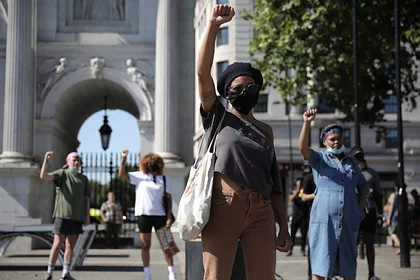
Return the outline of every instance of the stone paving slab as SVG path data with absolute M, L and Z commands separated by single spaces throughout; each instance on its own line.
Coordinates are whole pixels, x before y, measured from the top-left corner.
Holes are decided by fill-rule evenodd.
M 72 272 L 72 275 L 78 280 L 98 279 L 107 280 L 137 280 L 144 279 L 144 275 L 141 260 L 141 249 L 121 249 L 117 250 L 103 249 L 92 249 L 89 252 L 82 269 Z M 45 279 L 45 275 L 46 265 L 48 261 L 48 250 L 33 250 L 24 252 L 9 251 L 5 257 L 0 257 L 0 280 L 15 280 L 32 279 L 36 280 Z M 382 245 L 376 248 L 376 273 L 379 278 L 383 280 L 409 280 L 420 279 L 420 251 L 411 251 L 411 268 L 399 268 L 399 256 L 395 255 L 395 249 L 391 247 Z M 307 279 L 307 266 L 306 257 L 301 256 L 297 248 L 294 255 L 287 257 L 282 253 L 277 253 L 277 272 L 286 280 Z M 163 253 L 158 249 L 151 249 L 151 268 L 153 280 L 168 279 L 168 274 L 166 265 L 163 257 Z M 185 273 L 185 252 L 181 252 L 175 256 L 175 268 L 178 280 L 184 279 Z M 358 259 L 358 279 L 367 279 L 367 267 L 366 260 Z M 61 267 L 57 266 L 53 279 L 60 279 Z

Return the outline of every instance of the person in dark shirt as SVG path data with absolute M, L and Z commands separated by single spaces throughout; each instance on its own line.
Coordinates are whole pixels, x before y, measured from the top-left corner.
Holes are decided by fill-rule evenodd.
M 286 255 L 287 256 L 291 256 L 293 252 L 293 245 L 295 242 L 295 237 L 298 229 L 300 229 L 301 235 L 301 255 L 306 257 L 306 249 L 305 251 L 306 244 L 307 230 L 308 222 L 307 220 L 309 215 L 308 208 L 308 204 L 302 200 L 303 191 L 302 184 L 302 178 L 296 178 L 296 187 L 289 196 L 289 200 L 293 203 L 293 210 L 292 217 L 291 230 L 292 246 Z
M 315 192 L 316 186 L 314 182 L 313 176 L 312 169 L 309 164 L 305 164 L 303 169 L 303 173 L 302 188 L 303 189 L 302 200 L 303 201 L 307 204 L 308 210 L 308 214 L 310 213 L 311 207 L 315 196 Z M 308 245 L 307 259 L 308 265 L 308 279 L 311 280 L 312 278 L 312 272 L 310 260 L 310 249 Z M 309 225 L 309 222 L 310 216 L 309 214 L 308 216 L 307 221 L 307 225 Z
M 287 217 L 284 205 L 284 194 L 274 146 L 274 133 L 271 126 L 256 119 L 252 111 L 258 100 L 260 90 L 264 85 L 262 73 L 247 62 L 235 62 L 226 67 L 217 77 L 217 91 L 220 96 L 229 102 L 229 109 L 225 107 L 216 95 L 216 89 L 212 75 L 212 69 L 216 39 L 221 25 L 231 21 L 235 14 L 234 8 L 227 5 L 215 5 L 209 15 L 207 27 L 198 55 L 196 68 L 200 102 L 200 111 L 204 132 L 203 145 L 198 154 L 206 154 L 209 147 L 215 155 L 214 168 L 208 174 L 213 177 L 213 186 L 209 219 L 201 233 L 201 237 L 203 253 L 204 279 L 230 279 L 238 242 L 240 239 L 246 268 L 247 279 L 274 279 L 276 268 L 276 249 L 282 252 L 289 251 L 292 243 L 288 230 Z M 276 237 L 275 219 L 281 228 Z
M 379 280 L 379 278 L 375 276 L 374 267 L 375 269 L 375 252 L 374 245 L 376 232 L 378 225 L 378 221 L 382 220 L 383 205 L 382 207 L 383 192 L 381 188 L 379 176 L 376 170 L 368 166 L 364 156 L 364 151 L 360 148 L 358 149 L 353 149 L 352 154 L 357 161 L 360 170 L 368 183 L 369 191 L 368 201 L 369 211 L 361 222 L 359 231 L 361 238 L 358 242 L 362 242 L 366 247 L 366 254 L 369 274 L 368 276 L 368 280 Z

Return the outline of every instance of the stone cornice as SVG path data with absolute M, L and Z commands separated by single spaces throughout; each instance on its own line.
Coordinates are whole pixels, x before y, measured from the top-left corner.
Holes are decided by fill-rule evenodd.
M 155 44 L 142 44 L 128 45 L 106 46 L 102 46 L 82 45 L 75 43 L 46 43 L 42 42 L 37 45 L 38 49 L 37 50 L 38 55 L 46 55 L 51 56 L 55 54 L 58 56 L 63 56 L 63 54 L 75 54 L 79 55 L 83 53 L 89 54 L 94 52 L 96 56 L 113 55 L 117 54 L 123 56 L 145 56 L 143 57 L 148 58 L 155 55 Z

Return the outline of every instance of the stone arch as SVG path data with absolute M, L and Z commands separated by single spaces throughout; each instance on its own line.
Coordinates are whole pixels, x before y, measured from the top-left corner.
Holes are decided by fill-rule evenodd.
M 106 95 L 108 95 L 108 109 L 122 109 L 137 118 L 140 129 L 140 147 L 141 153 L 153 150 L 154 136 L 153 108 L 149 99 L 140 86 L 135 83 L 124 72 L 110 68 L 105 68 L 103 72 L 103 79 L 94 79 L 90 68 L 83 68 L 66 75 L 55 84 L 44 99 L 37 102 L 37 117 L 35 131 L 35 142 L 36 158 L 42 161 L 43 153 L 49 150 L 54 150 L 59 160 L 54 164 L 58 166 L 68 152 L 76 150 L 80 143 L 77 138 L 80 129 L 84 122 L 93 114 L 104 109 L 104 103 L 105 89 L 109 90 Z
M 65 76 L 53 86 L 43 102 L 41 102 L 38 115 L 40 119 L 49 119 L 54 118 L 56 106 L 60 100 L 68 91 L 73 86 L 81 82 L 94 79 L 90 68 L 82 68 Z M 103 75 L 104 76 L 103 80 L 107 80 L 116 83 L 125 89 L 130 95 L 136 104 L 139 114 L 139 120 L 143 122 L 152 121 L 153 117 L 153 108 L 147 96 L 139 86 L 131 81 L 131 79 L 124 73 L 116 69 L 108 68 L 104 68 Z

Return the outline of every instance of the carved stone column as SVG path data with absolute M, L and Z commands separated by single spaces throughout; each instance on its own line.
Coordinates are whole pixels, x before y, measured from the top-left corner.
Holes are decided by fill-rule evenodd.
M 177 65 L 182 62 L 177 60 L 178 55 L 177 44 L 177 5 L 178 0 L 159 0 L 157 17 L 156 40 L 156 54 L 155 97 L 155 142 L 154 146 L 155 152 L 159 153 L 165 160 L 165 162 L 179 162 L 179 138 L 180 140 L 178 124 L 180 119 L 178 115 L 178 109 Z
M 34 120 L 35 81 L 35 63 L 36 41 L 36 8 L 33 0 L 16 0 L 9 1 L 8 10 L 7 44 L 6 51 L 6 66 L 4 110 L 3 153 L 0 156 L 0 163 L 9 163 L 30 162 L 33 156 Z

